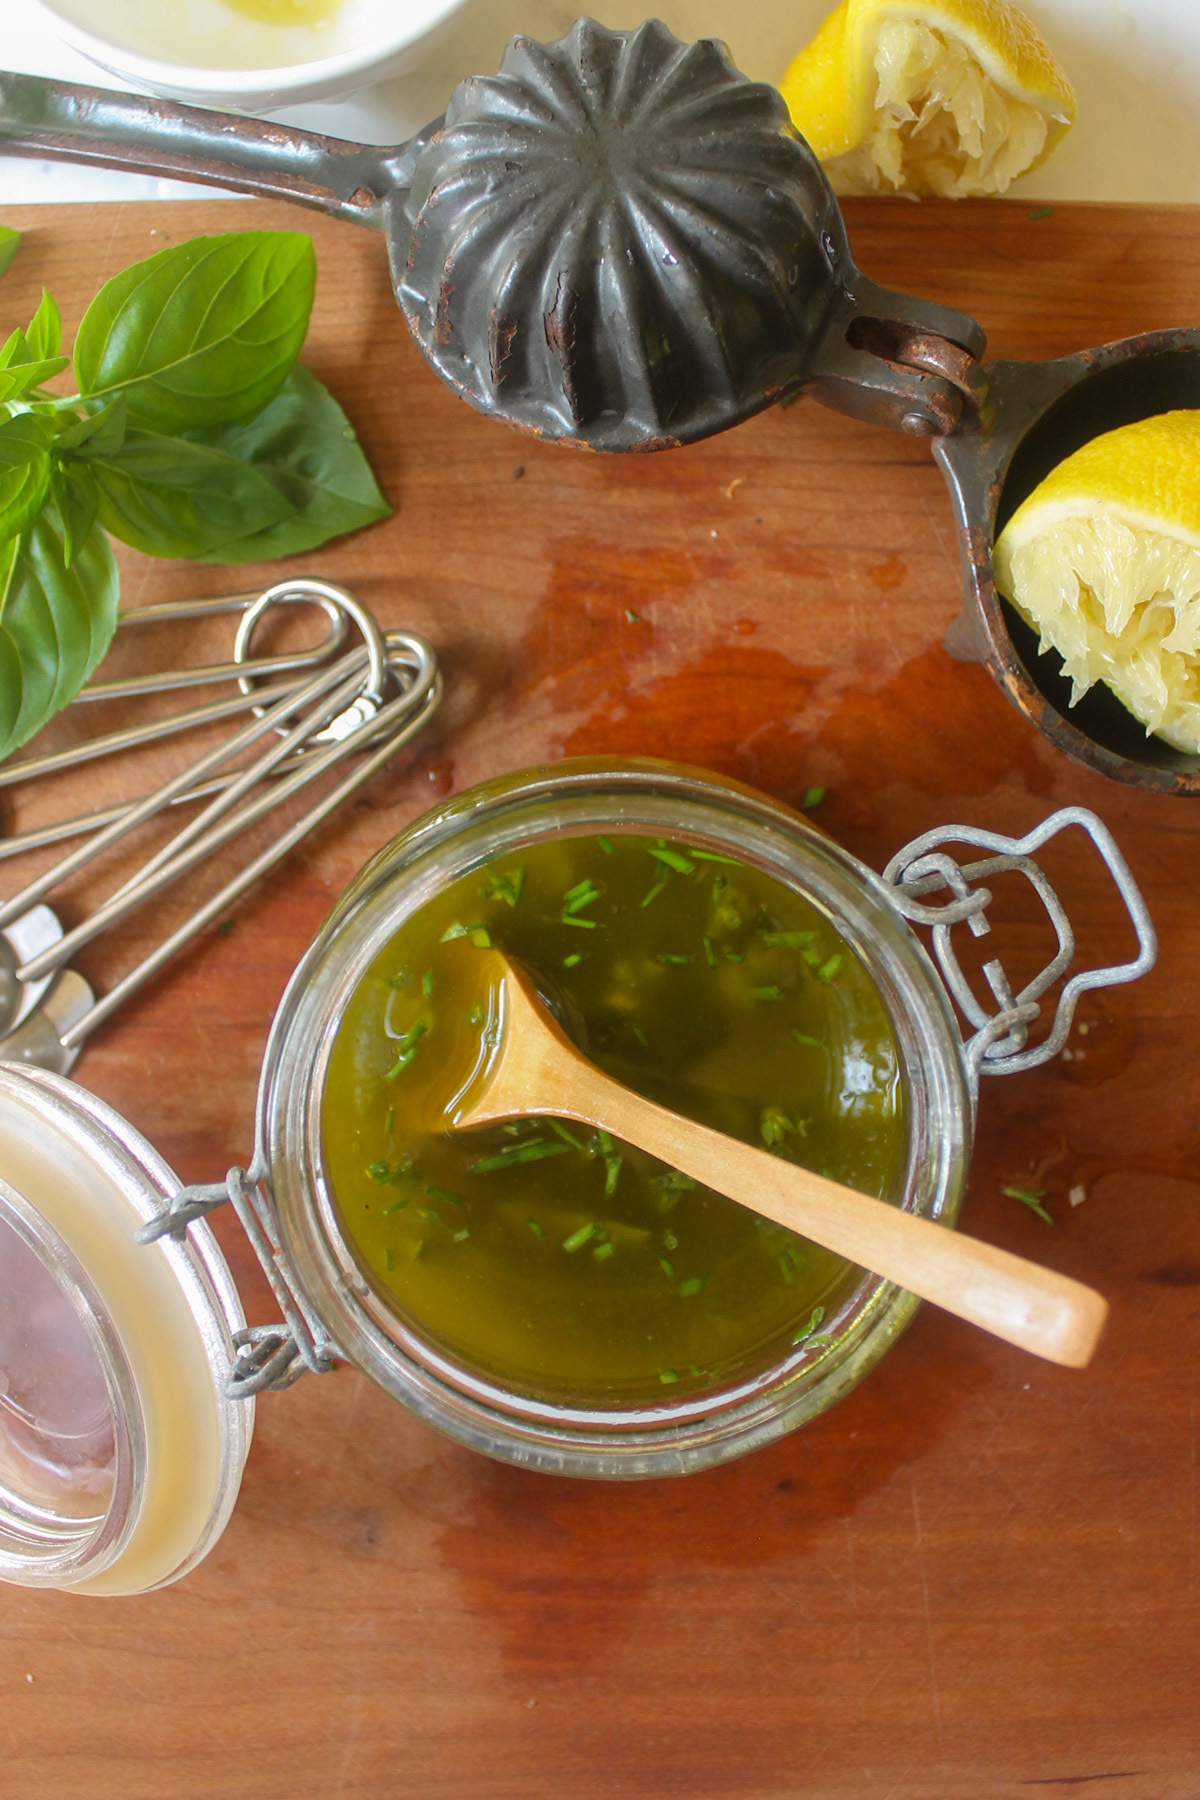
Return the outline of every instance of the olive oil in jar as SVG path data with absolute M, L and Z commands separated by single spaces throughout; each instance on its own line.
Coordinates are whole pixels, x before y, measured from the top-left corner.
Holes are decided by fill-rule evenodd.
M 897 1048 L 878 990 L 820 909 L 765 873 L 685 842 L 620 835 L 558 838 L 528 845 L 458 879 L 406 919 L 360 980 L 337 1031 L 323 1091 L 324 1164 L 345 1234 L 373 1285 L 417 1332 L 492 1382 L 565 1405 L 622 1407 L 745 1380 L 792 1343 L 814 1339 L 855 1273 L 849 1264 L 621 1142 L 566 1121 L 535 1119 L 468 1132 L 429 1128 L 433 1034 L 487 1029 L 479 951 L 494 946 L 527 970 L 571 1036 L 601 1068 L 664 1106 L 865 1192 L 895 1195 L 905 1172 L 906 1132 Z

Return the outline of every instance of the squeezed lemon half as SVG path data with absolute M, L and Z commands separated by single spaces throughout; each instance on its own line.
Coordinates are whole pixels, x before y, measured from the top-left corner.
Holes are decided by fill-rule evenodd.
M 1014 513 L 995 544 L 993 566 L 998 589 L 1040 634 L 1041 646 L 1056 649 L 1073 684 L 1072 705 L 1097 681 L 1105 682 L 1146 729 L 1180 750 L 1200 753 L 1200 411 L 1179 409 L 1099 435 L 1057 466 Z
M 788 69 L 781 86 L 794 123 L 825 166 L 836 192 L 852 194 L 891 190 L 955 197 L 1003 193 L 1014 179 L 1044 160 L 1076 116 L 1074 93 L 1051 50 L 1029 19 L 1005 0 L 843 0 Z

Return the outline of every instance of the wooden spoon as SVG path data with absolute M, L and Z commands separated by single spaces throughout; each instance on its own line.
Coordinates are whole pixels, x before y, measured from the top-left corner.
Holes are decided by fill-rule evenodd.
M 641 1148 L 700 1183 L 1021 1348 L 1064 1366 L 1081 1367 L 1089 1362 L 1109 1310 L 1105 1299 L 1081 1283 L 839 1184 L 668 1111 L 602 1073 L 571 1043 L 523 976 L 497 952 L 489 952 L 491 1003 L 484 1053 L 439 1122 L 461 1129 L 530 1116 L 556 1116 L 592 1125 Z

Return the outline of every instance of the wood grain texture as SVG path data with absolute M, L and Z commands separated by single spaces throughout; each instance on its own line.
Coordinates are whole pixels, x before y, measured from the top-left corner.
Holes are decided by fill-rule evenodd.
M 1200 1319 L 1197 856 L 1200 806 L 1120 789 L 1057 758 L 977 668 L 952 662 L 940 642 L 959 600 L 951 510 L 926 448 L 801 404 L 683 453 L 605 461 L 531 444 L 477 418 L 438 385 L 407 340 L 375 238 L 276 207 L 227 202 L 13 211 L 28 240 L 0 287 L 4 329 L 28 317 L 44 280 L 72 329 L 99 282 L 168 239 L 259 223 L 313 230 L 321 277 L 305 361 L 333 387 L 357 425 L 397 513 L 385 524 L 303 562 L 355 588 L 384 621 L 426 632 L 445 661 L 450 696 L 436 733 L 241 907 L 231 934 L 202 941 L 89 1046 L 77 1075 L 147 1133 L 185 1179 L 212 1179 L 249 1149 L 256 1070 L 274 1003 L 316 923 L 361 860 L 434 799 L 492 773 L 563 753 L 651 752 L 729 771 L 785 799 L 827 785 L 820 822 L 876 867 L 913 834 L 952 819 L 1021 833 L 1063 801 L 1092 805 L 1115 833 L 1146 893 L 1162 941 L 1158 970 L 1138 985 L 1086 998 L 1068 1061 L 985 1086 L 967 1229 L 1094 1285 L 1112 1301 L 1112 1323 L 1088 1371 L 1053 1370 L 926 1308 L 893 1354 L 838 1409 L 778 1445 L 710 1474 L 620 1488 L 528 1475 L 458 1450 L 344 1370 L 265 1402 L 234 1523 L 205 1566 L 172 1590 L 129 1602 L 0 1591 L 0 1791 L 6 1800 L 392 1800 L 589 1800 L 606 1794 L 689 1800 L 1193 1799 L 1200 1790 L 1200 1563 L 1197 1455 Z M 961 307 L 986 323 L 995 355 L 1040 357 L 1200 317 L 1200 221 L 1194 211 L 1009 205 L 855 202 L 846 208 L 859 263 L 876 280 Z M 1084 850 L 1068 844 L 1048 858 L 1090 961 L 1133 952 L 1114 900 Z M 223 573 L 121 554 L 127 603 L 213 592 Z M 1045 938 L 1020 894 L 999 898 L 1007 961 L 1032 964 Z M 82 962 L 100 984 L 133 959 L 147 925 L 138 918 Z M 252 1313 L 271 1316 L 263 1285 L 223 1220 L 218 1225 Z M 1010 1183 L 1047 1187 L 1052 1229 L 999 1191 Z

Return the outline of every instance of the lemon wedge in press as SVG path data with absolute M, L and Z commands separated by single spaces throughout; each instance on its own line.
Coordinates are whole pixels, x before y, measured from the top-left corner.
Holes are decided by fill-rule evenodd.
M 1056 649 L 1073 684 L 1072 705 L 1097 681 L 1105 682 L 1146 729 L 1180 750 L 1200 753 L 1200 411 L 1179 409 L 1099 435 L 1058 465 L 1013 514 L 995 544 L 993 564 L 997 588 L 1040 634 L 1042 647 Z
M 896 190 L 953 197 L 1003 193 L 1014 179 L 1044 160 L 1076 116 L 1073 90 L 1050 49 L 1030 20 L 1007 0 L 843 0 L 788 69 L 781 86 L 794 123 L 826 168 L 836 192 L 852 194 Z

